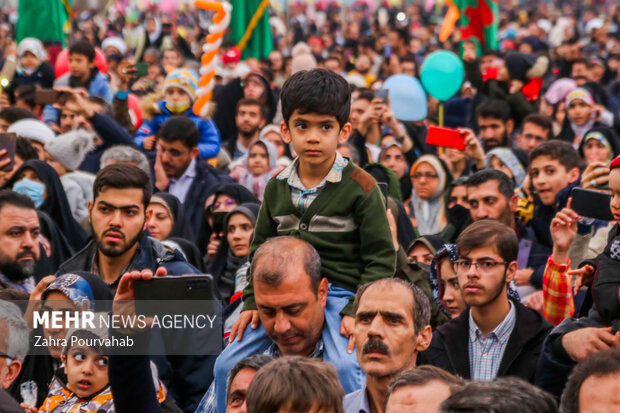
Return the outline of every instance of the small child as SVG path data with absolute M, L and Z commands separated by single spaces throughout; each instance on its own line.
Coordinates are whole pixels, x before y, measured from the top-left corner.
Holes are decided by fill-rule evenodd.
M 10 87 L 12 89 L 17 89 L 17 87 L 24 85 L 39 85 L 40 87 L 48 89 L 52 87 L 54 82 L 54 70 L 50 64 L 46 62 L 47 54 L 45 49 L 40 40 L 33 38 L 25 38 L 19 43 L 18 50 L 19 64 L 17 65 L 16 72 Z
M 208 159 L 218 155 L 220 148 L 220 134 L 214 122 L 210 119 L 204 119 L 192 113 L 192 105 L 197 96 L 196 91 L 198 87 L 198 77 L 194 71 L 185 69 L 177 69 L 168 74 L 164 83 L 164 98 L 156 101 L 148 105 L 149 100 L 153 102 L 153 98 L 158 98 L 162 95 L 152 95 L 151 99 L 145 99 L 146 106 L 144 110 L 145 116 L 150 114 L 152 118 L 143 122 L 134 139 L 135 144 L 143 150 L 150 151 L 155 149 L 156 136 L 161 126 L 171 117 L 177 115 L 187 116 L 195 123 L 199 130 L 200 134 L 198 146 L 201 158 Z
M 238 165 L 231 171 L 230 175 L 235 181 L 249 190 L 259 201 L 263 202 L 263 195 L 268 181 L 273 177 L 279 174 L 285 167 L 276 165 L 277 157 L 277 151 L 275 146 L 270 142 L 264 139 L 258 139 L 249 146 L 248 150 L 248 154 L 243 165 Z

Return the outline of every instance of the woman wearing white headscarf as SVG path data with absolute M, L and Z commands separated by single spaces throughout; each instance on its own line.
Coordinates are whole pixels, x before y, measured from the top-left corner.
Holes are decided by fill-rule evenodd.
M 410 170 L 410 176 L 413 187 L 412 193 L 410 199 L 406 204 L 406 208 L 412 223 L 416 229 L 419 235 L 429 235 L 439 233 L 445 226 L 447 222 L 445 213 L 443 193 L 446 187 L 448 176 L 444 168 L 438 158 L 432 155 L 423 155 L 413 164 Z

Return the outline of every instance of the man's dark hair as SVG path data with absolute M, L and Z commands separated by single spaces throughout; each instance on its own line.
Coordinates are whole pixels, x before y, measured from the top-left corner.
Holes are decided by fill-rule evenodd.
M 547 116 L 536 113 L 531 113 L 524 118 L 522 124 L 530 123 L 538 126 L 547 131 L 546 139 L 548 140 L 552 138 L 552 134 L 553 122 L 551 118 Z
M 415 334 L 419 334 L 423 328 L 430 324 L 430 315 L 431 311 L 430 302 L 425 293 L 417 286 L 413 283 L 396 278 L 385 278 L 365 284 L 358 288 L 353 305 L 353 314 L 357 313 L 363 295 L 369 287 L 376 285 L 384 285 L 401 286 L 410 290 L 412 294 L 414 305 L 412 309 L 412 313 L 414 321 Z
M 89 62 L 94 62 L 95 58 L 95 50 L 93 46 L 89 41 L 85 40 L 80 40 L 70 46 L 69 51 L 69 55 L 74 54 L 79 54 L 87 57 Z
M 496 119 L 500 120 L 505 123 L 513 118 L 511 113 L 510 106 L 504 101 L 496 99 L 492 99 L 487 101 L 480 105 L 476 111 L 477 118 L 485 118 Z
M 326 58 L 324 62 L 326 62 L 330 60 L 334 60 L 338 62 L 339 67 L 342 67 L 342 59 L 339 55 L 332 53 Z
M 143 202 L 145 210 L 149 203 L 152 195 L 152 187 L 149 176 L 142 170 L 136 166 L 127 164 L 113 164 L 103 168 L 97 174 L 93 186 L 93 199 L 96 200 L 99 193 L 107 188 L 122 189 L 139 189 L 143 190 Z
M 18 208 L 35 210 L 36 208 L 34 203 L 28 196 L 21 194 L 17 193 L 10 189 L 4 189 L 0 191 L 0 211 L 7 205 L 13 206 Z
M 490 382 L 468 382 L 463 389 L 453 394 L 441 404 L 440 413 L 512 413 L 516 412 L 539 413 L 557 413 L 557 405 L 552 396 L 539 388 L 521 379 L 514 377 L 502 377 Z
M 15 154 L 24 162 L 28 160 L 34 159 L 38 159 L 38 153 L 37 151 L 28 139 L 18 136 L 16 140 L 16 149 Z
M 275 412 L 284 410 L 292 412 L 323 411 L 338 413 L 344 413 L 343 401 L 344 393 L 335 369 L 331 364 L 315 359 L 303 357 L 282 357 L 269 363 L 259 370 L 253 379 L 249 387 L 246 400 L 248 413 L 258 413 Z
M 517 259 L 519 248 L 519 243 L 517 238 L 513 229 L 498 221 L 493 219 L 482 219 L 471 224 L 460 234 L 456 241 L 457 251 L 459 256 L 465 255 L 476 249 L 487 247 L 494 247 L 504 261 L 510 263 Z
M 166 121 L 162 125 L 157 134 L 157 139 L 161 139 L 162 141 L 170 143 L 178 140 L 182 142 L 184 146 L 191 150 L 199 144 L 200 133 L 195 123 L 189 117 L 183 116 L 172 116 Z
M 489 56 L 500 57 L 501 55 L 499 51 L 492 49 L 486 48 L 481 52 L 481 56 L 485 56 L 483 57 Z
M 587 61 L 589 60 L 584 57 L 579 57 L 571 61 L 571 68 L 576 64 L 582 64 L 588 67 L 589 62 Z
M 409 41 L 409 35 L 408 31 L 404 28 L 391 27 L 390 32 L 396 32 L 398 36 L 406 45 Z
M 337 145 L 337 149 L 341 148 L 342 147 L 347 147 L 350 153 L 351 159 L 351 161 L 357 165 L 361 162 L 361 157 L 358 149 L 352 144 L 348 142 L 344 142 L 346 143 L 339 144 Z
M 578 364 L 573 370 L 569 377 L 561 397 L 560 410 L 561 413 L 579 413 L 579 393 L 584 382 L 590 377 L 602 377 L 612 375 L 616 375 L 620 373 L 620 348 L 616 348 L 611 350 L 598 352 L 592 355 L 584 361 Z
M 19 107 L 9 107 L 0 111 L 0 118 L 4 119 L 7 123 L 12 124 L 20 120 L 25 119 L 37 119 L 37 116 L 31 111 L 27 109 Z
M 34 108 L 37 104 L 35 99 L 35 95 L 36 87 L 35 85 L 28 84 L 26 85 L 21 85 L 16 88 L 14 93 L 16 101 L 18 99 L 24 102 L 30 108 Z
M 301 114 L 313 113 L 332 116 L 336 118 L 341 128 L 347 123 L 350 113 L 351 95 L 349 85 L 343 77 L 326 69 L 315 69 L 308 71 L 301 71 L 294 74 L 284 83 L 281 93 L 282 111 L 284 119 L 287 125 L 295 109 Z
M 230 392 L 232 383 L 238 373 L 242 370 L 246 368 L 253 369 L 257 371 L 268 363 L 274 360 L 274 357 L 266 355 L 258 354 L 246 358 L 237 363 L 231 370 L 228 375 L 227 382 L 227 400 L 230 396 Z
M 532 151 L 529 156 L 529 162 L 530 166 L 535 159 L 541 156 L 547 156 L 554 160 L 556 160 L 569 171 L 574 168 L 583 169 L 583 162 L 578 153 L 569 142 L 557 140 L 551 140 L 542 143 L 533 150 Z
M 255 252 L 251 261 L 250 271 L 254 282 L 258 281 L 273 286 L 279 286 L 290 269 L 291 263 L 302 261 L 305 272 L 310 277 L 311 287 L 314 293 L 318 294 L 319 284 L 322 278 L 321 271 L 321 261 L 317 251 L 311 244 L 303 240 L 289 236 L 272 237 L 262 244 Z M 269 264 L 262 264 L 266 260 Z
M 103 98 L 99 96 L 91 95 L 89 95 L 86 99 L 90 102 L 94 103 L 101 106 L 102 107 L 102 111 L 101 113 L 108 117 L 112 119 L 114 119 L 114 111 L 113 107 L 108 101 Z
M 465 186 L 468 188 L 473 187 L 477 187 L 489 181 L 493 180 L 497 182 L 499 192 L 505 197 L 506 201 L 510 200 L 514 194 L 514 185 L 510 178 L 503 172 L 495 169 L 485 168 L 471 175 L 465 182 Z
M 423 386 L 433 381 L 438 381 L 443 383 L 450 387 L 451 391 L 451 394 L 461 390 L 465 383 L 463 379 L 435 366 L 428 365 L 424 365 L 400 372 L 389 384 L 386 400 L 386 405 L 392 393 L 402 387 L 413 386 Z
M 356 100 L 366 100 L 370 102 L 375 98 L 375 93 L 372 89 L 366 88 L 361 88 L 363 89 L 359 89 L 359 91 L 358 96 Z
M 243 98 L 238 101 L 236 109 L 236 113 L 238 113 L 240 107 L 243 106 L 258 106 L 260 110 L 260 114 L 262 119 L 267 119 L 268 115 L 268 107 L 259 101 L 260 100 L 249 98 Z

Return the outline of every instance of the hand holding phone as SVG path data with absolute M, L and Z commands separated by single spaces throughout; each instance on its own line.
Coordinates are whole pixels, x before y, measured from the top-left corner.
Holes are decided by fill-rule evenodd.
M 465 133 L 458 130 L 433 126 L 429 126 L 427 134 L 426 143 L 430 145 L 451 148 L 461 150 L 465 150 Z
M 7 172 L 11 172 L 14 166 L 14 162 L 16 147 L 16 140 L 17 138 L 15 133 L 0 133 L 0 171 Z
M 376 98 L 377 98 L 381 99 L 383 104 L 388 105 L 389 91 L 388 89 L 380 89 L 376 91 Z

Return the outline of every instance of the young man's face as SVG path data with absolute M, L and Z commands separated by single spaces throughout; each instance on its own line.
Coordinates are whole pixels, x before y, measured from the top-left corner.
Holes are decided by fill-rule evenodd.
M 415 367 L 417 353 L 426 349 L 430 343 L 431 330 L 429 325 L 419 332 L 415 332 L 413 308 L 419 304 L 414 302 L 412 291 L 403 285 L 379 284 L 369 286 L 361 297 L 355 316 L 354 338 L 358 361 L 361 368 L 368 376 L 379 377 L 393 376 L 403 370 Z
M 77 128 L 80 123 L 80 121 L 84 119 L 82 115 L 78 115 L 71 111 L 64 109 L 60 112 L 59 121 L 59 126 L 63 134 L 71 131 Z
M 109 257 L 119 257 L 136 245 L 150 217 L 146 214 L 143 202 L 143 189 L 139 188 L 116 189 L 116 188 L 105 188 L 97 194 L 94 201 L 89 202 L 89 214 L 93 235 L 98 246 L 100 252 Z
M 486 268 L 482 264 L 478 270 L 475 265 L 470 266 L 468 270 L 460 270 L 458 274 L 459 285 L 463 294 L 464 299 L 467 305 L 475 307 L 484 307 L 495 302 L 499 299 L 505 298 L 507 285 L 514 277 L 517 267 L 517 262 L 495 265 L 491 268 Z M 460 255 L 459 260 L 482 263 L 485 262 L 504 262 L 504 260 L 498 253 L 492 244 Z
M 94 62 L 90 62 L 87 56 L 76 53 L 69 54 L 69 66 L 70 72 L 73 76 L 81 79 L 86 77 L 90 75 L 90 71 L 94 66 Z
M 579 172 L 578 168 L 574 168 L 569 171 L 556 159 L 552 159 L 549 155 L 543 155 L 534 159 L 530 165 L 530 177 L 535 190 L 540 198 L 543 204 L 550 206 L 555 204 L 557 194 L 565 187 L 579 178 Z
M 175 50 L 166 50 L 163 54 L 162 61 L 163 68 L 172 69 L 180 68 L 183 62 L 181 55 Z
M 609 178 L 609 184 L 611 192 L 612 197 L 610 201 L 610 208 L 616 222 L 616 223 L 620 224 L 620 169 L 617 168 L 610 171 Z
M 93 353 L 88 347 L 81 347 L 75 346 L 70 349 L 68 355 L 63 357 L 65 364 L 64 371 L 68 379 L 68 385 L 73 392 L 78 396 L 82 398 L 88 397 L 103 389 L 109 383 L 108 374 L 108 357 L 106 356 Z
M 352 129 L 359 129 L 361 123 L 361 119 L 371 102 L 366 99 L 357 99 L 352 102 L 350 115 L 349 122 L 351 123 Z
M 296 109 L 291 116 L 288 122 L 282 122 L 281 126 L 281 130 L 283 138 L 286 143 L 292 142 L 295 151 L 300 158 L 300 162 L 317 169 L 324 167 L 328 164 L 331 166 L 333 162 L 338 144 L 344 143 L 348 138 L 351 131 L 351 124 L 347 123 L 340 129 L 338 121 L 335 116 L 312 113 L 301 114 Z
M 488 151 L 496 147 L 504 146 L 508 146 L 509 139 L 509 135 L 512 131 L 512 121 L 505 122 L 500 119 L 490 118 L 478 117 L 478 121 L 481 139 L 482 139 L 485 151 Z
M 568 107 L 567 112 L 569 119 L 574 123 L 579 126 L 585 125 L 591 118 L 592 111 L 592 107 L 582 100 L 580 98 L 575 100 L 571 101 Z
M 262 116 L 261 108 L 257 105 L 240 105 L 237 111 L 236 120 L 236 124 L 239 131 L 242 135 L 249 136 L 253 136 L 263 126 L 265 122 Z
M 247 367 L 240 370 L 235 376 L 231 383 L 230 389 L 228 389 L 228 393 L 226 409 L 225 413 L 247 413 L 246 400 L 246 395 L 250 384 L 257 372 L 255 369 Z
M 619 411 L 620 407 L 620 399 L 617 394 L 620 394 L 620 373 L 616 373 L 601 375 L 592 375 L 585 379 L 581 386 L 578 399 L 579 405 L 579 412 L 612 412 Z
M 529 122 L 524 123 L 522 132 L 517 138 L 517 143 L 518 147 L 528 152 L 528 153 L 547 140 L 548 133 L 549 131 L 536 124 Z
M 516 211 L 517 198 L 514 197 L 509 200 L 499 191 L 499 182 L 496 180 L 490 180 L 477 186 L 473 186 L 467 187 L 467 198 L 469 203 L 471 216 L 474 221 L 488 218 L 497 220 L 508 226 L 512 226 L 514 219 L 513 213 Z
M 175 140 L 170 142 L 166 142 L 161 139 L 157 139 L 157 156 L 161 157 L 162 166 L 167 176 L 171 178 L 180 178 L 185 173 L 191 162 L 191 161 L 197 157 L 199 151 L 197 147 L 189 149 L 181 140 Z

